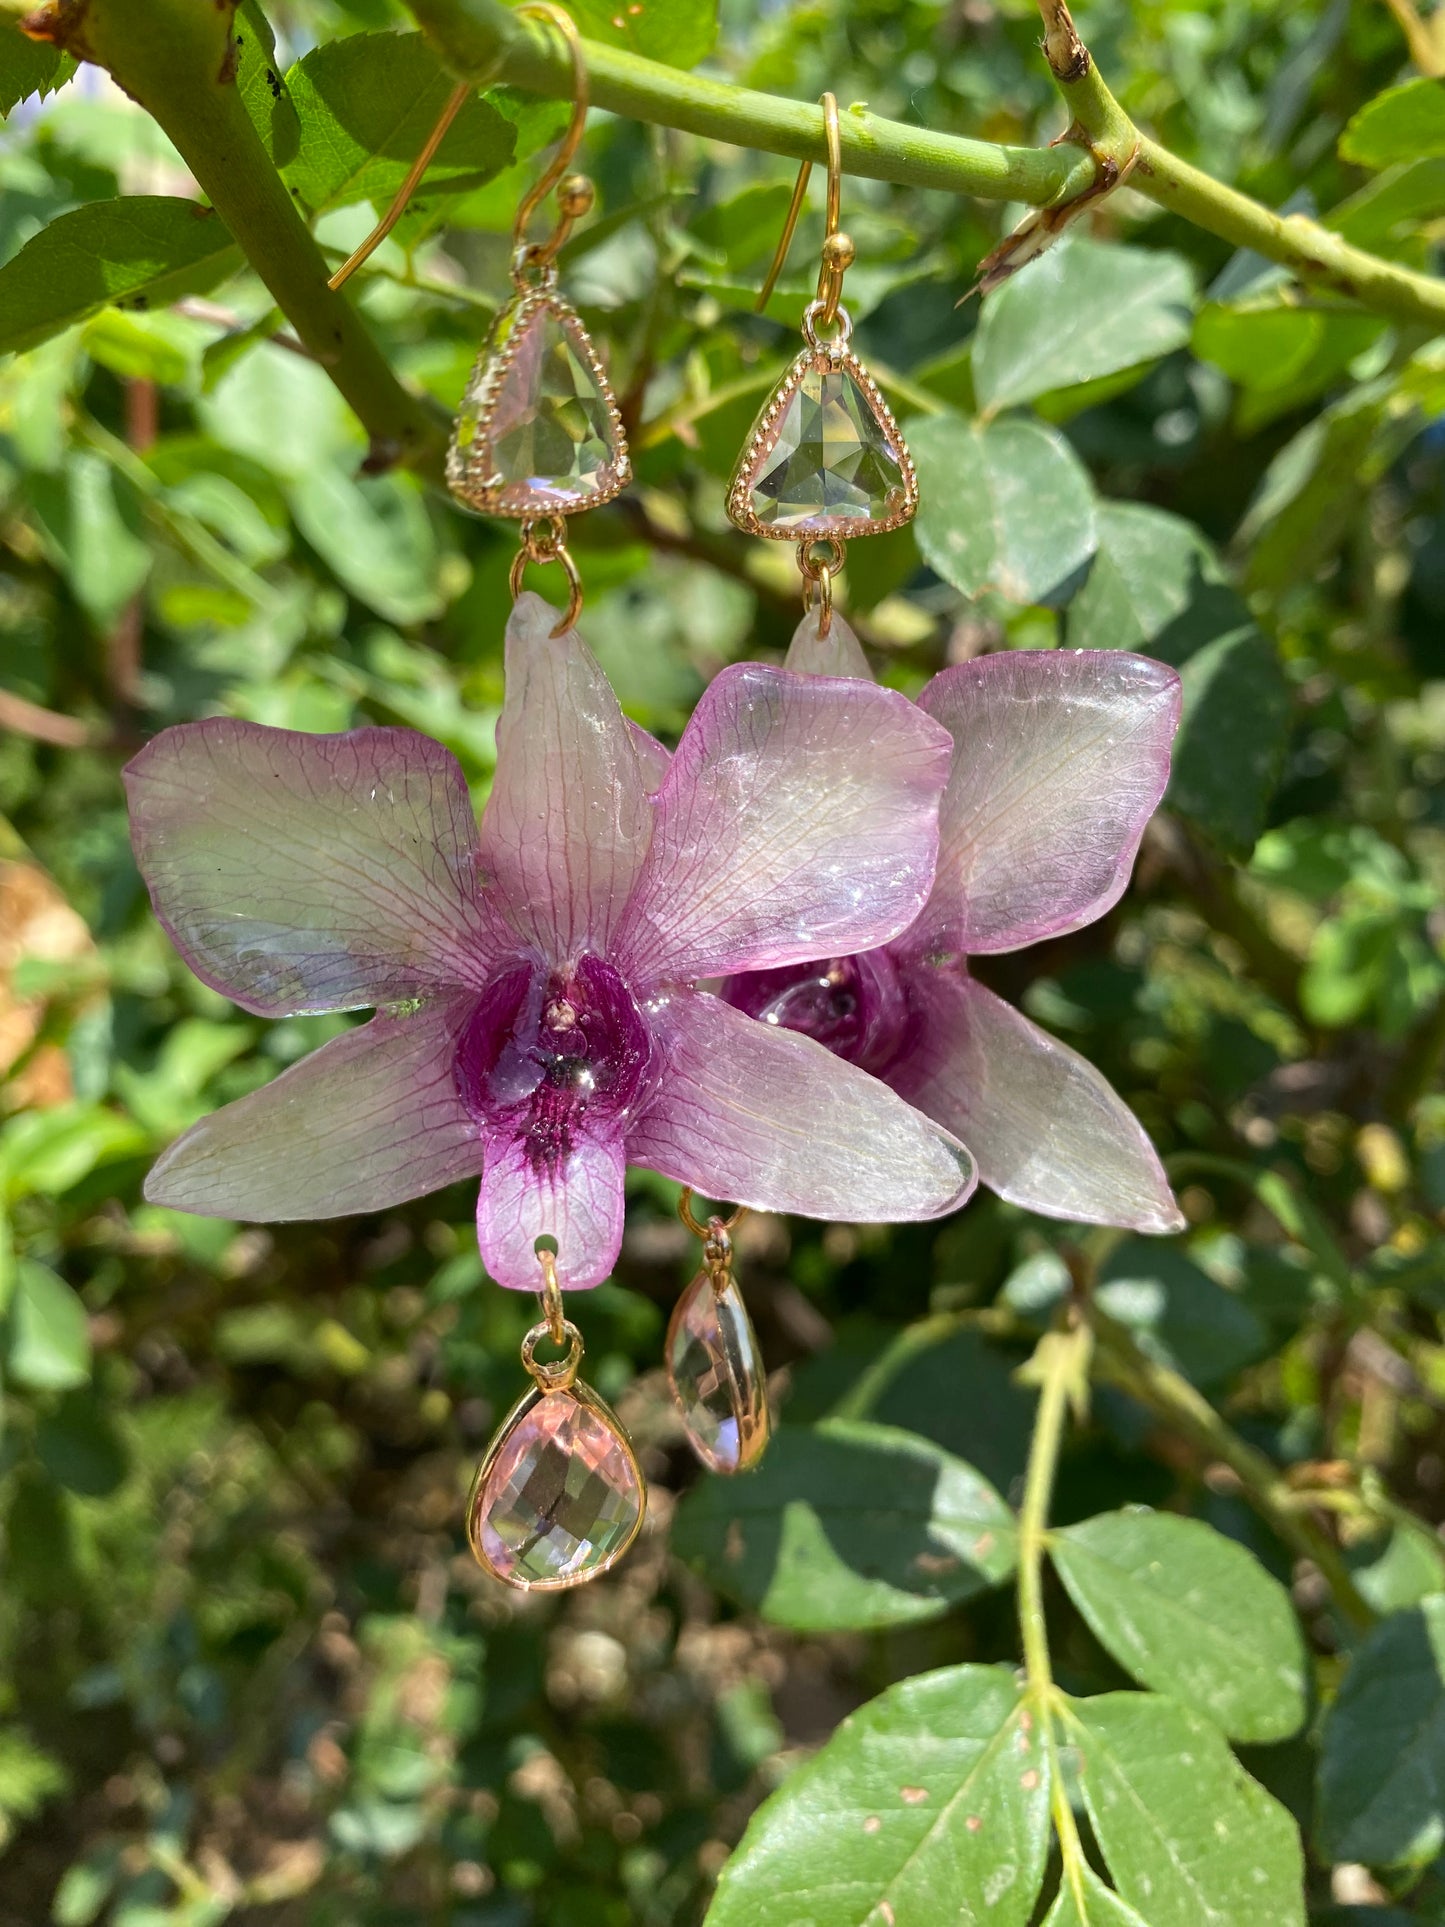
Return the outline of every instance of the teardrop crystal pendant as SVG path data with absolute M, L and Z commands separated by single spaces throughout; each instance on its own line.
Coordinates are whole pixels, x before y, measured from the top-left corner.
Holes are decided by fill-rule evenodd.
M 640 1532 L 645 1510 L 645 1490 L 635 1455 L 617 1416 L 591 1388 L 574 1378 L 582 1344 L 570 1321 L 565 1327 L 571 1348 L 567 1359 L 555 1367 L 533 1365 L 530 1351 L 547 1326 L 530 1332 L 522 1354 L 536 1381 L 509 1412 L 477 1470 L 467 1507 L 467 1538 L 478 1563 L 495 1577 L 520 1590 L 555 1592 L 604 1574 L 623 1556 Z
M 893 530 L 911 519 L 917 507 L 917 482 L 912 460 L 895 419 L 867 370 L 847 347 L 847 328 L 830 342 L 812 336 L 757 418 L 730 485 L 727 513 L 744 532 L 780 540 L 842 539 Z
M 708 1470 L 728 1474 L 748 1469 L 760 1460 L 771 1431 L 765 1381 L 758 1342 L 740 1292 L 730 1272 L 722 1272 L 717 1280 L 705 1268 L 695 1276 L 674 1307 L 666 1338 L 665 1355 L 670 1386 L 694 1451 Z
M 447 463 L 448 486 L 459 501 L 478 512 L 516 517 L 574 513 L 610 501 L 628 485 L 631 473 L 618 409 L 599 356 L 580 319 L 549 279 L 521 295 L 501 312 L 471 375 L 455 425 Z

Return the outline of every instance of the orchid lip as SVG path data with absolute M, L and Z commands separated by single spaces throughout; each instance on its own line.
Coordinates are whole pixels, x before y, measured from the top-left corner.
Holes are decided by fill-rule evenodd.
M 631 1112 L 650 1085 L 654 1053 L 648 1025 L 620 974 L 601 957 L 586 953 L 573 964 L 557 968 L 523 961 L 496 978 L 476 1003 L 458 1041 L 454 1072 L 459 1097 L 484 1134 L 521 1135 L 535 1168 L 557 1169 L 568 1158 L 581 1128 L 617 1124 Z
M 879 949 L 815 963 L 737 974 L 728 980 L 721 991 L 726 1001 L 762 1022 L 806 1034 L 839 1056 L 878 1076 L 887 1070 L 907 1043 L 910 1021 L 905 986 L 897 966 L 886 949 Z

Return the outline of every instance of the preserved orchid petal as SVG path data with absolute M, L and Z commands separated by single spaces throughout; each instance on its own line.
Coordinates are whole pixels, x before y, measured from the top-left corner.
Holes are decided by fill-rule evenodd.
M 938 874 L 929 904 L 909 935 L 909 947 L 972 954 L 1012 950 L 1086 925 L 1104 914 L 1124 892 L 1147 820 L 1164 794 L 1181 703 L 1181 679 L 1167 666 L 1123 651 L 1010 651 L 946 669 L 925 688 L 919 702 L 949 728 L 957 748 L 941 811 Z
M 623 973 L 647 981 L 678 982 L 868 948 L 900 934 L 916 916 L 931 888 L 935 859 L 929 835 L 951 751 L 948 735 L 900 695 L 861 682 L 805 678 L 752 663 L 724 669 L 700 700 L 657 796 L 651 848 L 613 954 Z

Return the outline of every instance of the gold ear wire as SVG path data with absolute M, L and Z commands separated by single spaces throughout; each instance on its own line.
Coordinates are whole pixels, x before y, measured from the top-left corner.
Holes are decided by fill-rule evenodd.
M 580 38 L 571 16 L 549 0 L 529 0 L 515 9 L 518 16 L 546 21 L 561 33 L 567 45 L 573 72 L 573 112 L 552 162 L 520 202 L 514 224 L 514 278 L 523 266 L 543 267 L 555 259 L 565 243 L 576 220 L 590 209 L 594 197 L 591 183 L 582 174 L 563 179 L 583 137 L 590 100 L 589 82 Z M 527 243 L 526 230 L 531 218 L 551 189 L 558 183 L 559 217 L 551 235 L 541 243 Z
M 530 0 L 515 10 L 519 16 L 543 20 L 559 29 L 567 44 L 573 68 L 574 104 L 572 116 L 552 163 L 521 202 L 514 226 L 514 243 L 529 264 L 542 266 L 553 260 L 567 240 L 575 220 L 590 209 L 593 199 L 591 183 L 581 176 L 563 182 L 559 192 L 560 216 L 552 234 L 544 243 L 526 244 L 525 230 L 529 220 L 550 189 L 561 180 L 583 136 L 589 104 L 589 86 L 580 40 L 573 19 L 549 0 Z M 388 209 L 368 236 L 328 280 L 333 291 L 344 285 L 395 227 L 471 90 L 469 82 L 458 83 Z
M 819 98 L 823 110 L 828 172 L 824 242 L 816 298 L 822 304 L 819 318 L 829 327 L 835 319 L 842 290 L 844 272 L 856 256 L 851 238 L 839 231 L 842 172 L 840 123 L 836 97 L 827 91 Z M 786 262 L 814 163 L 805 159 L 800 167 L 780 240 L 755 308 L 763 312 Z
M 340 288 L 371 255 L 399 221 L 424 174 L 451 125 L 471 91 L 470 84 L 463 81 L 455 87 L 432 130 L 388 209 L 367 237 L 329 279 L 328 285 L 334 291 Z

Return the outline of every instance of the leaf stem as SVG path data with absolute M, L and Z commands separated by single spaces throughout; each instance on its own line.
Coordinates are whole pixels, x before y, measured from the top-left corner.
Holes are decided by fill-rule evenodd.
M 1298 1505 L 1297 1498 L 1272 1462 L 1240 1438 L 1214 1408 L 1186 1379 L 1143 1353 L 1126 1330 L 1093 1305 L 1089 1317 L 1097 1341 L 1095 1359 L 1097 1375 L 1133 1397 L 1166 1424 L 1193 1441 L 1212 1460 L 1226 1465 L 1237 1477 L 1246 1499 L 1288 1547 L 1319 1569 L 1343 1618 L 1356 1630 L 1368 1629 L 1376 1615 L 1358 1591 L 1340 1552 L 1328 1535 Z
M 1110 92 L 1081 42 L 1082 70 L 1073 72 L 1060 43 L 1059 87 L 1076 120 L 1069 140 L 1043 150 L 997 145 L 884 119 L 851 107 L 840 116 L 844 169 L 857 176 L 1051 207 L 1099 192 L 1109 162 L 1122 174 L 1132 162 L 1131 186 L 1208 231 L 1290 268 L 1304 283 L 1333 290 L 1394 319 L 1425 322 L 1438 330 L 1445 321 L 1445 282 L 1369 255 L 1303 215 L 1280 215 L 1199 171 L 1139 133 Z M 618 49 L 587 40 L 584 47 L 593 103 L 614 113 L 820 164 L 827 159 L 823 115 L 818 107 L 691 75 Z M 571 95 L 571 63 L 560 37 L 511 13 L 495 0 L 407 0 L 411 10 L 452 71 L 480 86 L 504 81 L 553 98 Z M 1044 0 L 1045 27 L 1052 32 L 1068 14 L 1058 0 Z
M 1021 1375 L 1040 1389 L 1031 1440 L 1019 1524 L 1017 1597 L 1021 1641 L 1028 1692 L 1050 1768 L 1050 1805 L 1063 1863 L 1063 1873 L 1082 1918 L 1085 1908 L 1083 1885 L 1084 1851 L 1061 1771 L 1055 1717 L 1063 1703 L 1053 1678 L 1043 1597 L 1043 1569 L 1049 1516 L 1068 1405 L 1083 1396 L 1092 1342 L 1088 1327 L 1077 1323 L 1047 1332 Z
M 43 30 L 62 48 L 73 34 L 84 38 L 73 50 L 102 66 L 162 127 L 311 355 L 319 362 L 372 437 L 372 469 L 401 461 L 439 476 L 444 428 L 428 405 L 408 392 L 393 373 L 358 312 L 343 296 L 329 289 L 327 261 L 261 142 L 233 79 L 232 10 L 188 0 L 91 0 L 83 9 L 52 6 L 43 17 Z

